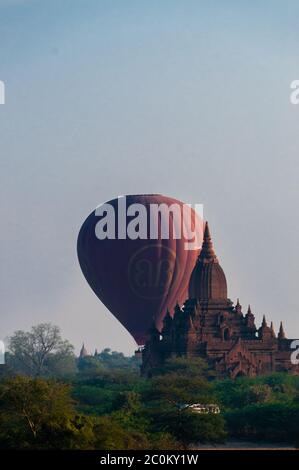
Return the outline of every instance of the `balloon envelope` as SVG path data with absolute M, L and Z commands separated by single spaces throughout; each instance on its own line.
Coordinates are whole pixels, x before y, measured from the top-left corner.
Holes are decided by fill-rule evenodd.
M 138 238 L 133 240 L 127 237 L 123 239 L 118 237 L 114 239 L 108 238 L 100 240 L 96 235 L 96 226 L 100 219 L 94 210 L 87 218 L 80 229 L 77 246 L 78 258 L 83 273 L 90 286 L 103 303 L 131 334 L 139 345 L 144 344 L 149 330 L 154 321 L 159 331 L 163 324 L 163 318 L 168 308 L 171 312 L 176 303 L 182 303 L 187 297 L 189 280 L 199 252 L 198 248 L 189 250 L 185 248 L 187 240 L 182 232 L 182 238 L 177 239 L 170 222 L 169 238 L 165 239 L 161 238 L 161 218 L 158 222 L 158 239 L 144 239 Z M 202 240 L 202 221 L 192 208 L 187 211 L 183 212 L 184 205 L 181 201 L 157 194 L 152 195 L 134 195 L 125 197 L 126 208 L 135 203 L 141 204 L 145 207 L 148 221 L 147 235 L 149 235 L 150 215 L 150 206 L 164 204 L 169 207 L 175 203 L 181 208 L 180 222 L 182 227 L 194 229 L 196 222 L 200 228 L 199 244 Z M 119 197 L 108 202 L 115 210 L 116 234 L 118 233 Z M 126 224 L 133 220 L 132 216 L 126 218 Z

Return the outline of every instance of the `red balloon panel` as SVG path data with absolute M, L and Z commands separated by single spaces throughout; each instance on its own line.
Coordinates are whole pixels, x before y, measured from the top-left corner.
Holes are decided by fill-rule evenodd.
M 177 302 L 182 303 L 187 297 L 189 279 L 198 255 L 198 250 L 187 250 L 185 246 L 186 238 L 175 239 L 172 228 L 170 223 L 170 235 L 168 239 L 162 239 L 160 232 L 158 239 L 109 239 L 99 240 L 95 233 L 95 227 L 99 220 L 93 211 L 84 222 L 79 233 L 77 246 L 79 262 L 84 275 L 88 283 L 99 298 L 111 312 L 133 336 L 138 344 L 144 344 L 149 329 L 154 321 L 158 329 L 162 328 L 163 318 L 167 309 L 172 310 Z M 175 199 L 159 195 L 135 195 L 126 197 L 127 207 L 134 203 L 144 204 L 149 219 L 149 208 L 150 204 L 177 204 L 183 209 L 183 203 Z M 202 229 L 202 222 L 193 209 L 191 209 L 192 231 L 196 220 Z M 108 202 L 114 207 L 117 221 L 118 213 L 118 198 Z M 181 224 L 187 224 L 181 209 Z M 200 242 L 203 237 L 200 233 Z

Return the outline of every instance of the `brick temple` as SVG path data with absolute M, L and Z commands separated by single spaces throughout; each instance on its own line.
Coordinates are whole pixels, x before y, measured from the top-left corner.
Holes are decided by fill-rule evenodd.
M 142 352 L 142 374 L 150 377 L 152 368 L 162 365 L 165 359 L 178 356 L 193 357 L 203 357 L 221 375 L 233 378 L 240 376 L 255 376 L 274 372 L 287 371 L 293 373 L 299 373 L 299 366 L 291 364 L 291 339 L 287 339 L 282 324 L 277 335 L 274 330 L 272 321 L 268 326 L 264 315 L 261 326 L 257 328 L 254 315 L 249 305 L 246 315 L 243 311 L 239 301 L 234 305 L 227 295 L 227 284 L 224 272 L 216 256 L 210 234 L 208 223 L 206 222 L 202 247 L 189 282 L 189 297 L 182 306 L 177 305 L 172 313 L 168 311 L 165 316 L 162 331 L 158 331 L 155 326 L 150 330 L 148 340 Z

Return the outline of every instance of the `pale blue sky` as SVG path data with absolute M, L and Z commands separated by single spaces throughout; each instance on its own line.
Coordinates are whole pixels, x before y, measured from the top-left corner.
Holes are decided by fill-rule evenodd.
M 298 207 L 299 197 L 299 107 L 289 103 L 290 81 L 299 78 L 299 5 L 297 1 L 259 1 L 97 0 L 0 0 L 0 79 L 6 83 L 6 104 L 0 107 L 0 170 L 1 246 L 0 261 L 1 337 L 41 321 L 51 321 L 61 326 L 64 334 L 78 347 L 83 340 L 89 349 L 106 347 L 131 352 L 134 348 L 134 342 L 94 295 L 80 272 L 76 256 L 76 239 L 81 223 L 95 206 L 120 194 L 158 192 L 190 202 L 202 202 L 211 227 L 217 253 L 227 276 L 230 297 L 235 301 L 238 295 L 244 308 L 250 302 L 259 324 L 264 313 L 278 327 L 281 318 L 290 337 L 299 337 L 298 293 L 299 259 L 297 244 L 299 229 Z

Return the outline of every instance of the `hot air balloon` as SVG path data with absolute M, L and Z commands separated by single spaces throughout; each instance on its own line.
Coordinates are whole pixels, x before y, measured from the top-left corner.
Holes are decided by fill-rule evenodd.
M 90 214 L 82 225 L 78 236 L 77 249 L 80 266 L 85 277 L 91 288 L 108 309 L 122 324 L 131 334 L 139 345 L 145 344 L 148 332 L 154 321 L 158 330 L 162 328 L 163 318 L 167 310 L 172 310 L 177 303 L 182 303 L 187 297 L 188 285 L 191 274 L 197 258 L 202 239 L 202 220 L 191 207 L 186 212 L 186 205 L 175 199 L 157 194 L 124 196 L 109 201 L 103 205 L 112 207 L 115 213 L 115 233 L 108 237 L 109 231 L 107 227 L 107 237 L 100 239 L 97 233 L 99 223 L 103 223 L 103 218 L 99 217 L 97 209 Z M 134 204 L 140 204 L 145 208 L 147 225 L 146 233 L 135 239 L 129 238 L 120 225 L 120 201 L 125 208 L 132 207 L 131 215 L 125 215 L 125 221 L 127 228 L 134 218 Z M 169 208 L 174 204 L 180 208 L 180 215 L 174 220 L 174 215 L 169 211 L 169 230 L 169 236 L 163 239 L 162 228 L 163 222 L 160 214 L 155 227 L 149 225 L 154 223 L 151 217 L 151 207 L 162 206 Z M 188 249 L 184 227 L 188 231 L 197 229 L 198 242 L 193 249 Z M 181 236 L 177 238 L 176 229 L 177 223 L 181 224 Z M 135 228 L 139 228 L 135 221 Z M 154 231 L 155 237 L 151 238 Z

